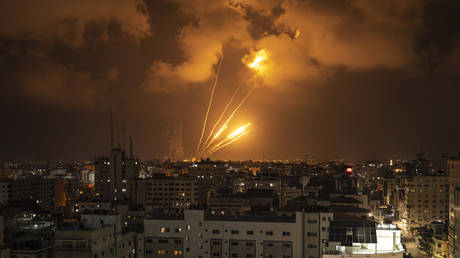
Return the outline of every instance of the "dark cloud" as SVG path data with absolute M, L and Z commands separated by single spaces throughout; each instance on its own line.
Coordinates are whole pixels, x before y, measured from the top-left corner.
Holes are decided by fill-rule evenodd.
M 148 21 L 148 16 L 143 10 L 145 5 L 141 2 L 132 0 L 128 1 L 119 0 L 101 1 L 89 1 L 91 0 L 65 2 L 54 0 L 48 0 L 37 2 L 31 2 L 20 0 L 12 2 L 2 2 L 0 5 L 0 14 L 2 18 L 0 25 L 0 36 L 5 38 L 16 39 L 27 39 L 45 41 L 49 41 L 58 40 L 66 42 L 69 46 L 79 46 L 85 42 L 85 33 L 92 33 L 87 30 L 88 22 L 90 27 L 92 22 L 102 22 L 109 23 L 114 21 L 121 25 L 122 30 L 135 38 L 143 38 L 151 33 Z
M 91 1 L 65 2 L 49 0 L 32 3 L 21 1 L 0 4 L 0 95 L 3 125 L 0 129 L 0 159 L 21 158 L 55 158 L 64 159 L 87 158 L 106 153 L 108 146 L 108 113 L 111 108 L 118 120 L 126 120 L 128 135 L 133 135 L 136 153 L 143 158 L 161 157 L 182 158 L 191 157 L 198 141 L 202 121 L 219 58 L 223 56 L 224 60 L 210 121 L 215 121 L 235 89 L 241 85 L 240 99 L 257 82 L 258 86 L 236 116 L 231 127 L 250 121 L 254 126 L 250 135 L 229 148 L 216 153 L 217 158 L 261 158 L 263 152 L 270 158 L 303 158 L 305 153 L 317 158 L 369 158 L 370 153 L 377 153 L 379 157 L 407 156 L 421 150 L 433 155 L 458 149 L 460 138 L 455 134 L 460 128 L 456 117 L 459 112 L 460 25 L 457 13 L 460 6 L 454 1 L 383 0 L 375 1 L 358 0 L 352 1 L 244 0 L 232 1 L 199 0 Z M 242 60 L 252 57 L 259 49 L 265 49 L 269 55 L 263 76 L 256 79 Z
M 440 67 L 442 70 L 445 63 L 458 67 L 458 63 L 454 65 L 451 61 L 456 55 L 459 44 L 460 28 L 460 18 L 458 15 L 458 10 L 460 10 L 460 3 L 456 1 L 446 1 L 429 1 L 427 5 L 424 6 L 423 21 L 423 28 L 417 39 L 417 43 L 415 46 L 416 51 L 418 52 L 424 64 L 426 71 L 429 75 L 439 70 Z

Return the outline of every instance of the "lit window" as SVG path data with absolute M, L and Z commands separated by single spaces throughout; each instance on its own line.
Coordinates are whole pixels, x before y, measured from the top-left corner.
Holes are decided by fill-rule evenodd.
M 165 255 L 166 254 L 166 250 L 158 250 L 158 254 L 161 255 Z
M 180 250 L 175 250 L 174 253 L 175 256 L 180 255 L 182 255 L 182 251 Z

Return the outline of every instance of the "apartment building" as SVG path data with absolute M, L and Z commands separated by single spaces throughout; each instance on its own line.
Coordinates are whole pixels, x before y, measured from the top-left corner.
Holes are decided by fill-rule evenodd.
M 394 177 L 384 177 L 382 178 L 383 184 L 382 188 L 383 192 L 384 202 L 385 205 L 394 205 L 394 197 L 396 194 L 397 187 L 399 184 L 399 178 L 392 176 Z
M 208 197 L 207 206 L 212 214 L 231 215 L 242 215 L 250 213 L 254 214 L 256 213 L 261 215 L 266 214 L 273 212 L 275 205 L 275 201 L 276 199 L 272 190 L 249 189 L 246 193 L 226 194 L 221 194 Z
M 450 257 L 456 257 L 460 256 L 460 237 L 458 237 L 460 230 L 460 158 L 455 159 L 449 159 L 447 162 L 447 166 L 449 185 L 449 224 L 448 231 L 449 253 Z
M 37 222 L 37 224 L 31 225 L 28 227 L 18 227 L 8 232 L 8 244 L 10 248 L 10 256 L 6 256 L 4 257 L 19 258 L 54 258 L 54 248 L 53 229 L 50 223 L 43 223 Z
M 78 211 L 81 213 L 89 212 L 93 212 L 99 210 L 111 211 L 113 208 L 112 203 L 107 201 L 91 200 L 82 200 L 84 201 L 79 201 L 77 205 Z
M 297 257 L 320 258 L 328 237 L 328 226 L 334 215 L 328 212 L 295 212 L 293 216 L 213 216 L 201 210 L 186 210 L 183 217 L 148 218 L 144 220 L 144 248 L 143 253 L 146 258 L 154 257 L 217 258 L 237 257 L 254 258 L 258 257 L 277 258 L 293 258 Z
M 449 248 L 448 239 L 446 235 L 434 235 L 432 238 L 431 246 L 430 246 L 433 258 L 445 258 L 449 257 Z
M 36 203 L 45 208 L 49 208 L 53 207 L 54 200 L 53 200 L 55 188 L 55 181 L 50 179 L 44 179 L 40 177 L 25 177 L 27 178 L 11 179 L 9 178 L 0 180 L 0 204 L 5 205 L 17 203 L 21 203 L 26 199 Z
M 137 246 L 136 232 L 126 232 L 122 224 L 120 215 L 107 213 L 102 214 L 95 213 L 93 214 L 82 214 L 81 219 L 81 223 L 62 226 L 55 231 L 55 253 L 56 257 L 77 258 L 83 257 L 92 258 L 112 257 L 119 258 L 129 258 L 138 257 L 136 252 Z
M 418 176 L 405 179 L 405 195 L 403 217 L 406 221 L 408 227 L 413 228 L 427 225 L 434 221 L 444 221 L 448 219 L 449 205 L 449 190 L 448 177 L 444 176 Z
M 96 195 L 97 195 L 108 200 L 110 196 L 111 193 L 109 181 L 110 183 L 110 158 L 108 157 L 100 157 L 95 160 L 94 164 L 95 168 L 95 187 Z
M 280 195 L 282 187 L 281 180 L 282 179 L 276 178 L 246 178 L 244 182 L 244 191 L 248 190 L 249 189 L 258 189 L 273 190 L 276 195 Z
M 190 177 L 154 177 L 156 178 L 141 179 L 137 179 L 130 181 L 129 194 L 135 207 L 144 206 L 150 206 L 154 209 L 160 209 L 170 213 L 180 212 L 193 206 L 197 206 L 199 197 L 197 179 Z
M 0 218 L 0 257 L 10 257 L 10 250 L 6 245 L 5 247 L 4 226 L 4 219 L 1 215 Z

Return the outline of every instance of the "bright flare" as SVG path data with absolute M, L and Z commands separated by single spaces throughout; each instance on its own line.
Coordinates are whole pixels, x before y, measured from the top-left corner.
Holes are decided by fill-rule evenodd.
M 267 53 L 264 49 L 260 49 L 256 54 L 253 61 L 248 65 L 249 67 L 254 69 L 259 70 L 261 69 L 261 65 L 266 61 L 268 57 Z
M 237 129 L 231 133 L 226 137 L 223 139 L 218 143 L 212 146 L 210 149 L 206 150 L 206 154 L 211 155 L 218 150 L 224 147 L 229 145 L 237 140 L 241 137 L 245 135 L 249 132 L 249 127 L 251 126 L 251 122 L 247 124 L 242 126 Z
M 294 37 L 296 39 L 300 37 L 301 35 L 301 34 L 300 30 L 296 29 Z
M 220 135 L 220 134 L 229 126 L 225 125 L 223 126 L 222 126 L 216 134 L 215 133 L 214 139 L 217 139 Z
M 236 137 L 237 137 L 243 133 L 244 133 L 248 130 L 247 129 L 251 124 L 252 123 L 247 123 L 249 124 L 244 125 L 237 129 L 227 136 L 227 139 L 232 139 Z
M 209 155 L 211 155 L 217 151 L 231 144 L 236 141 L 241 137 L 247 134 L 249 132 L 247 131 L 244 132 L 240 134 L 240 135 L 226 143 L 222 145 L 217 147 L 210 152 Z

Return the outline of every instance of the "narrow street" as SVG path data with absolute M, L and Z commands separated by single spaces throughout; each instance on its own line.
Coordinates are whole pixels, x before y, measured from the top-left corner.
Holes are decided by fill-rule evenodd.
M 413 258 L 423 258 L 430 257 L 430 256 L 422 254 L 417 246 L 416 238 L 412 236 L 409 235 L 409 236 L 406 235 L 403 239 L 403 244 L 406 246 L 407 250 L 408 253 L 412 254 Z

